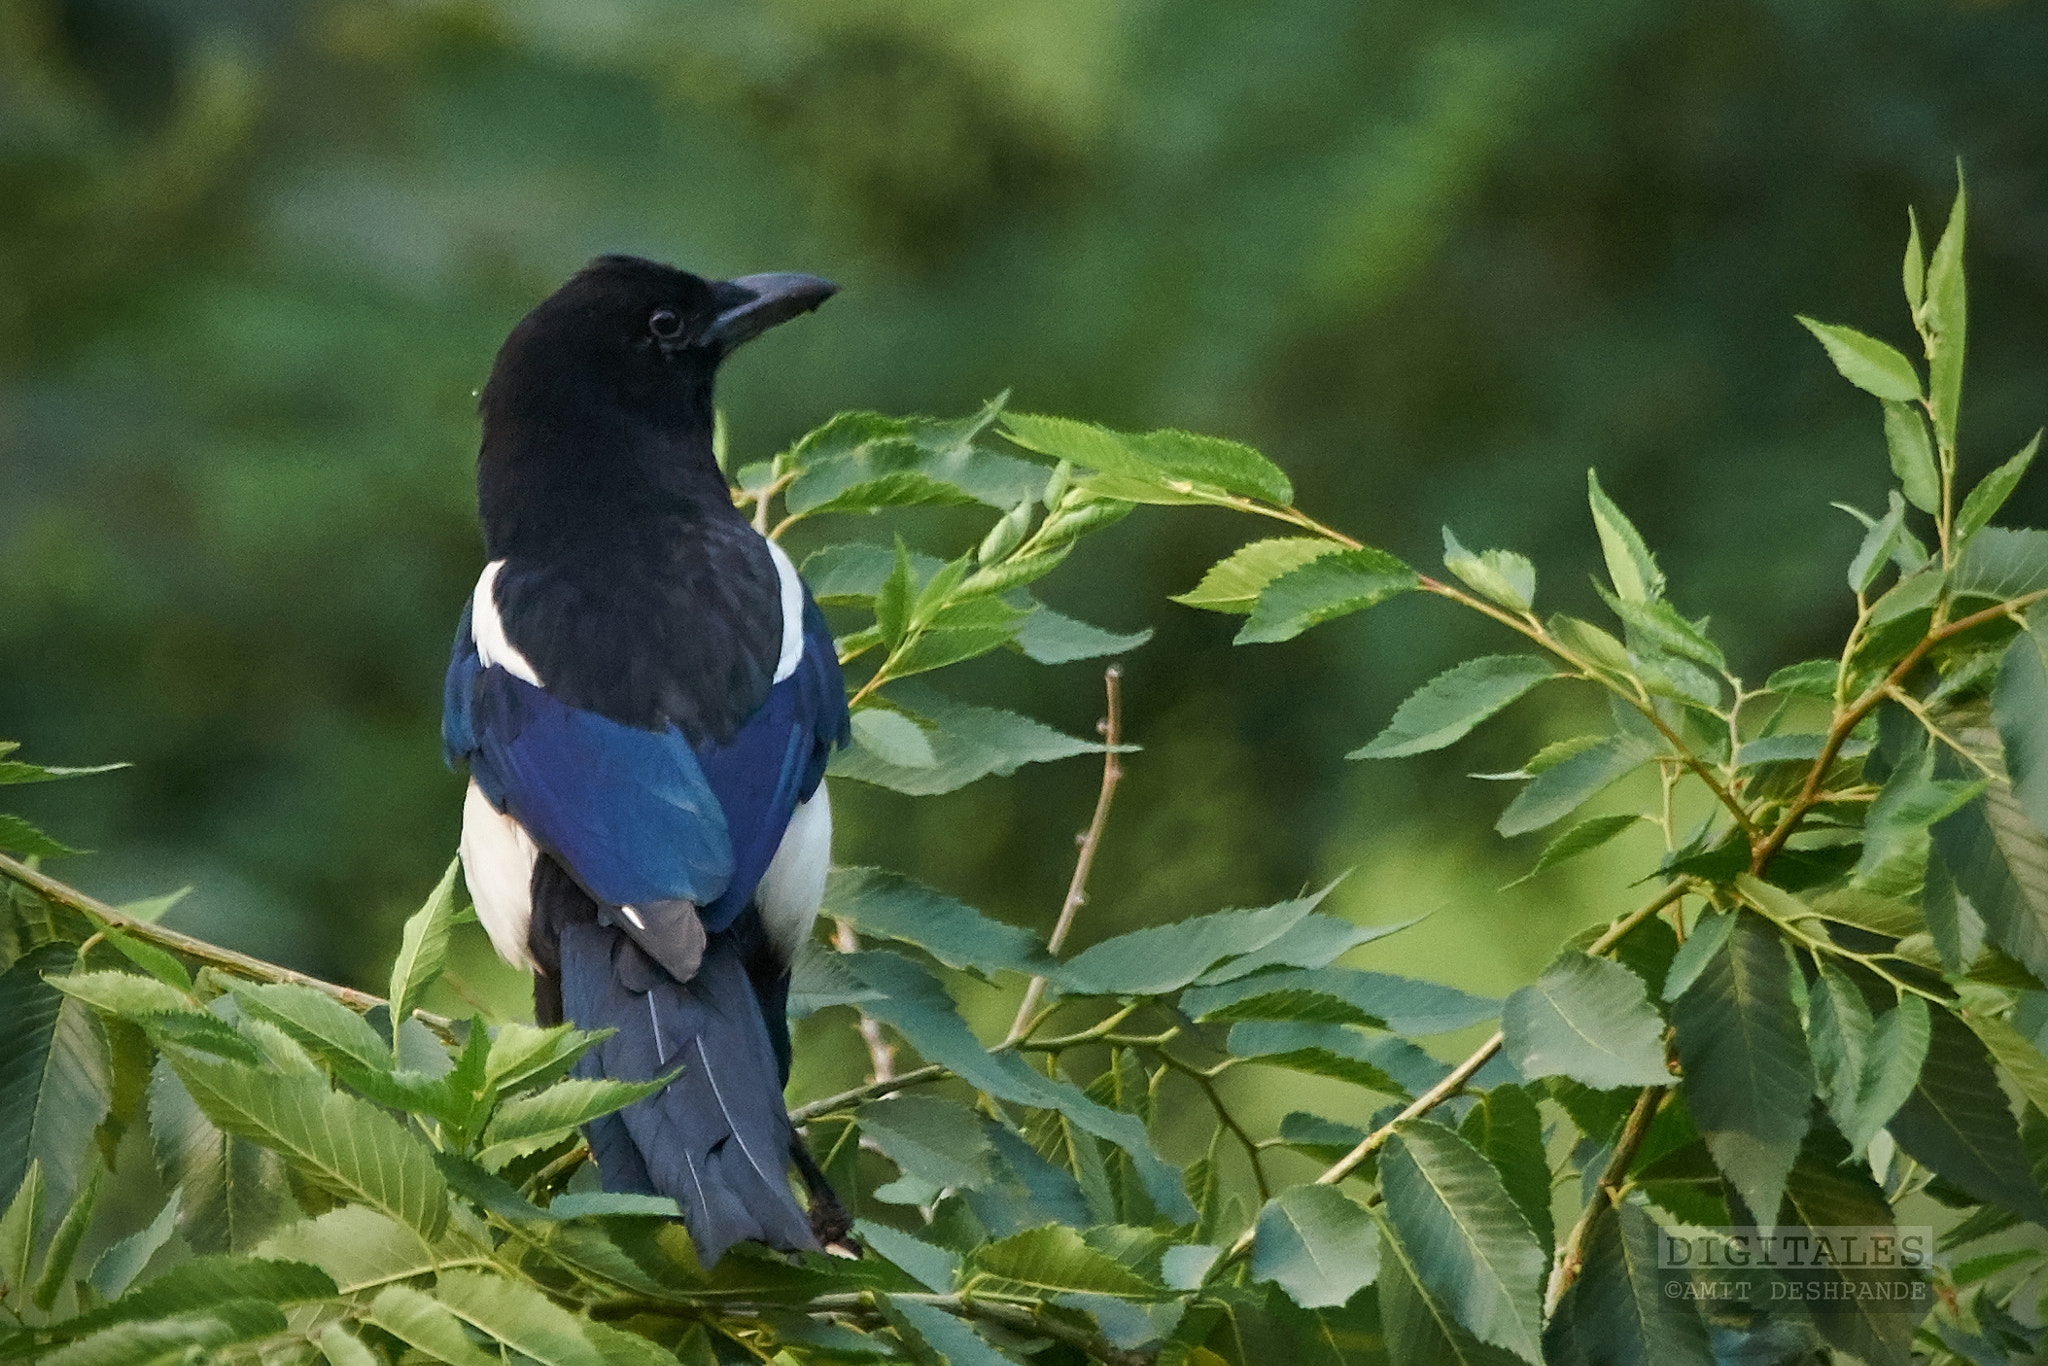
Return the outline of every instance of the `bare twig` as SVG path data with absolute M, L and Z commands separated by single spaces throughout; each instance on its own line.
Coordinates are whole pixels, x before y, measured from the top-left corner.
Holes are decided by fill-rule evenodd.
M 1122 738 L 1121 709 L 1121 667 L 1112 663 L 1105 671 L 1106 714 L 1098 728 L 1105 741 L 1103 774 L 1094 811 L 1088 827 L 1079 838 L 1076 862 L 1062 909 L 1047 942 L 1048 952 L 1056 956 L 1064 943 L 1081 906 L 1085 903 L 1087 884 L 1117 787 L 1123 775 L 1120 750 Z M 1027 986 L 1006 1042 L 1015 1043 L 1027 1034 L 1047 983 L 1043 976 L 1034 976 Z
M 894 1078 L 895 1048 L 888 1040 L 879 1021 L 863 1011 L 859 1015 L 859 1031 L 866 1045 L 871 1063 L 871 1081 L 878 1084 L 888 1083 Z M 861 951 L 857 931 L 850 920 L 840 919 L 836 921 L 833 940 L 835 948 L 841 953 L 852 954 Z
M 1625 1124 L 1592 1198 L 1587 1202 L 1562 1247 L 1547 1290 L 1544 1313 L 1546 1318 L 1554 1314 L 1561 1299 L 1583 1269 L 1586 1241 L 1599 1214 L 1619 1199 L 1629 1168 L 1661 1104 L 1671 1093 L 1667 1086 L 1644 1087 Z
M 294 984 L 314 989 L 361 1013 L 388 1004 L 383 998 L 282 967 L 137 918 L 7 856 L 0 854 L 0 877 L 28 888 L 46 900 L 82 914 L 105 928 L 117 930 L 240 977 L 266 982 Z M 417 1008 L 411 1015 L 443 1036 L 455 1027 L 450 1018 Z

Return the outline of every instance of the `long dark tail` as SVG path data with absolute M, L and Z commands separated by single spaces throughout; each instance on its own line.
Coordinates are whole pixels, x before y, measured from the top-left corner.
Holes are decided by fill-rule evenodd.
M 681 1068 L 681 1075 L 663 1091 L 587 1127 L 606 1190 L 657 1193 L 677 1200 L 703 1263 L 710 1265 L 734 1242 L 748 1239 L 786 1250 L 819 1248 L 811 1222 L 789 1187 L 791 1152 L 798 1144 L 784 1107 L 777 1059 L 738 939 L 729 933 L 711 936 L 698 974 L 680 983 L 620 931 L 599 922 L 589 898 L 559 873 L 535 878 L 536 942 L 544 972 L 552 966 L 562 1014 L 583 1029 L 612 1028 L 618 1032 L 583 1057 L 578 1075 L 641 1081 Z

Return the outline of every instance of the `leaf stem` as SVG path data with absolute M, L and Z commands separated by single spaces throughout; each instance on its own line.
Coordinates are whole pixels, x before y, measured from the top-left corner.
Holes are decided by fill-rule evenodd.
M 1546 1293 L 1544 1311 L 1546 1320 L 1554 1314 L 1562 1298 L 1583 1269 L 1586 1240 L 1598 1215 L 1617 1202 L 1626 1183 L 1627 1172 L 1660 1107 L 1672 1092 L 1668 1086 L 1651 1086 L 1642 1089 L 1600 1177 L 1593 1197 L 1586 1203 L 1562 1247 Z

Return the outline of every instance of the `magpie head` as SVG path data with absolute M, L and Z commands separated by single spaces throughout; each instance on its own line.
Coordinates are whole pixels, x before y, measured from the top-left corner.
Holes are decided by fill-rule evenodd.
M 812 310 L 837 291 L 835 285 L 814 276 L 790 273 L 763 274 L 716 282 L 642 258 L 612 255 L 597 258 L 525 317 L 513 330 L 500 353 L 483 399 L 487 420 L 500 398 L 524 408 L 523 399 L 551 395 L 568 400 L 608 400 L 653 417 L 676 416 L 700 406 L 720 362 L 740 345 L 782 321 Z

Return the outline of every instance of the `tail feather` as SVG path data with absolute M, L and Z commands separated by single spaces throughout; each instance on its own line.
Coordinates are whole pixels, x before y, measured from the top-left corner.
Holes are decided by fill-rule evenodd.
M 790 1189 L 787 1164 L 795 1136 L 782 1101 L 778 1061 L 736 936 L 711 936 L 696 976 L 679 983 L 617 929 L 589 918 L 561 926 L 559 972 L 564 1013 L 581 1028 L 617 1030 L 581 1060 L 581 1075 L 641 1081 L 682 1067 L 681 1076 L 664 1090 L 590 1127 L 590 1140 L 607 1190 L 648 1190 L 677 1200 L 703 1263 L 712 1264 L 735 1241 L 751 1239 L 782 1249 L 818 1249 L 809 1218 Z

